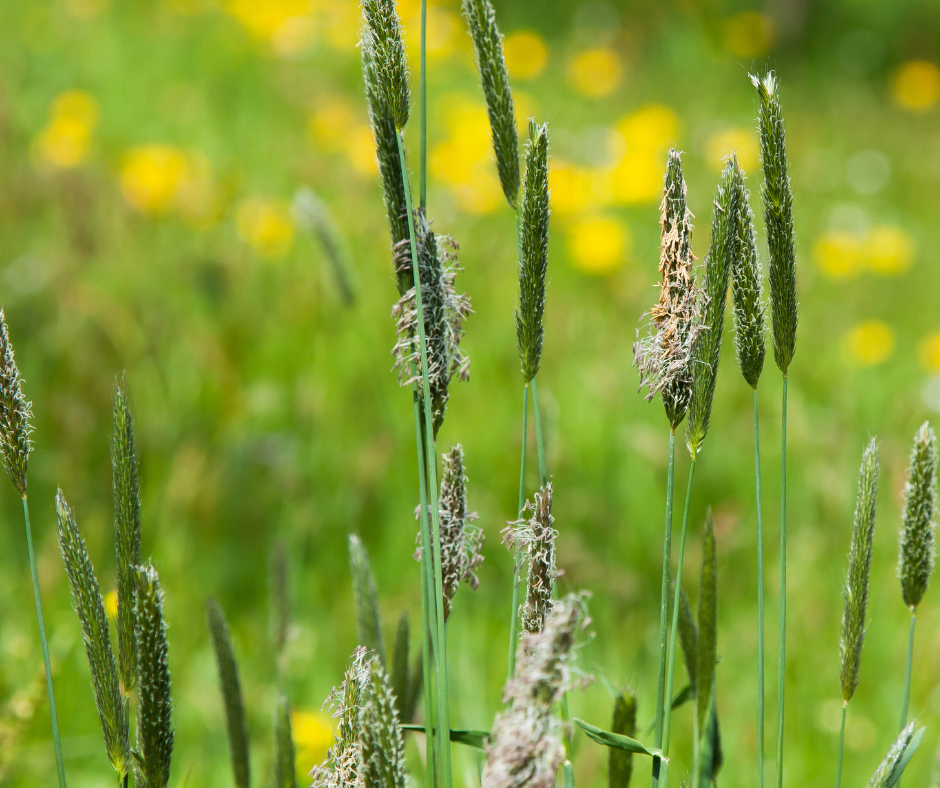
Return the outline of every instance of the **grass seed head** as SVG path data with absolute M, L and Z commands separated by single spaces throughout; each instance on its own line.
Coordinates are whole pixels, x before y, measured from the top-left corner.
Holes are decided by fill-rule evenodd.
M 692 385 L 687 427 L 687 442 L 693 456 L 697 454 L 708 432 L 711 412 L 719 365 L 726 304 L 732 266 L 737 252 L 737 229 L 739 208 L 738 193 L 734 186 L 734 179 L 737 168 L 736 158 L 732 155 L 724 168 L 714 201 L 710 243 L 704 264 L 705 287 L 700 293 L 701 305 L 697 310 L 701 315 L 702 329 L 695 337 L 692 353 Z
M 292 213 L 299 227 L 317 237 L 331 264 L 343 301 L 348 307 L 356 300 L 350 276 L 350 255 L 334 217 L 329 208 L 319 195 L 309 187 L 303 187 L 295 193 L 292 203 Z
M 297 784 L 296 778 L 295 749 L 292 733 L 291 718 L 291 708 L 288 698 L 283 693 L 279 693 L 277 699 L 274 718 L 275 757 L 274 767 L 276 788 L 296 788 Z
M 525 172 L 520 209 L 519 303 L 515 313 L 517 339 L 523 375 L 526 384 L 534 378 L 540 367 L 544 335 L 544 315 L 547 278 L 550 209 L 548 169 L 549 136 L 547 124 L 537 124 L 531 119 L 529 125 L 529 138 L 525 155 Z
M 913 730 L 916 722 L 912 721 L 902 730 L 869 782 L 868 788 L 891 788 L 898 783 L 904 767 L 902 763 L 910 748 L 919 745 L 919 739 L 924 729 L 917 733 Z
M 359 644 L 375 654 L 380 662 L 384 662 L 384 647 L 380 623 L 376 586 L 368 554 L 359 537 L 353 534 L 349 538 L 349 558 L 353 592 L 357 616 L 357 628 Z
M 117 653 L 121 682 L 126 693 L 136 687 L 137 659 L 134 629 L 137 567 L 142 563 L 141 550 L 141 514 L 138 463 L 126 376 L 122 376 L 116 385 L 113 404 L 113 429 L 111 443 L 112 487 L 115 517 L 116 577 L 118 609 L 117 614 Z
M 636 738 L 637 732 L 637 702 L 635 693 L 630 690 L 625 690 L 615 699 L 611 732 L 632 738 Z M 608 788 L 629 788 L 630 781 L 632 774 L 633 754 L 619 749 L 611 748 L 609 752 Z
M 463 381 L 469 380 L 469 359 L 460 346 L 464 331 L 464 323 L 471 311 L 470 299 L 464 294 L 457 294 L 455 287 L 456 274 L 461 270 L 457 256 L 457 245 L 451 237 L 434 234 L 422 211 L 416 211 L 418 265 L 421 282 L 429 382 L 435 437 L 443 422 L 449 395 L 449 387 L 454 377 Z M 405 386 L 421 379 L 420 351 L 416 294 L 413 287 L 407 291 L 393 308 L 392 315 L 396 322 L 397 341 L 392 351 L 401 386 Z M 411 270 L 410 242 L 404 239 L 398 247 L 400 264 Z
M 698 298 L 693 267 L 694 257 L 691 250 L 692 214 L 687 207 L 687 189 L 682 172 L 680 153 L 670 149 L 664 181 L 663 199 L 661 203 L 660 288 L 659 302 L 649 311 L 650 320 L 646 335 L 638 338 L 633 347 L 634 363 L 640 374 L 640 388 L 648 387 L 647 401 L 661 393 L 672 431 L 676 429 L 684 418 L 691 398 L 692 378 L 692 349 L 701 327 Z
M 31 434 L 33 430 L 31 404 L 25 397 L 22 391 L 22 380 L 17 367 L 3 310 L 0 308 L 0 442 L 2 442 L 2 461 L 12 483 L 22 498 L 26 496 L 28 458 L 32 447 Z
M 389 108 L 398 133 L 407 125 L 410 110 L 409 72 L 403 37 L 403 31 L 394 0 L 362 0 L 361 5 L 364 26 L 362 32 L 363 39 L 368 37 L 375 87 Z
M 842 621 L 843 629 L 840 645 L 840 675 L 843 697 L 846 702 L 851 699 L 859 681 L 860 658 L 866 630 L 866 611 L 869 592 L 879 475 L 878 446 L 876 439 L 872 438 L 862 456 L 847 575 L 844 586 L 844 609 Z
M 938 451 L 936 437 L 929 423 L 924 422 L 914 439 L 904 493 L 904 506 L 900 539 L 899 575 L 905 604 L 913 611 L 920 603 L 926 591 L 934 568 L 935 554 L 935 523 Z
M 250 768 L 247 726 L 237 664 L 229 628 L 223 612 L 217 601 L 211 598 L 206 603 L 206 618 L 217 666 L 226 722 L 226 729 L 235 785 L 239 788 L 250 788 Z
M 504 54 L 503 38 L 497 26 L 495 12 L 490 0 L 462 0 L 462 8 L 473 43 L 491 130 L 493 148 L 496 156 L 498 172 L 503 192 L 510 206 L 516 208 L 520 185 L 519 148 L 516 128 L 513 96 Z
M 527 501 L 522 512 L 531 511 L 531 517 L 512 522 L 503 531 L 503 542 L 526 557 L 528 564 L 526 599 L 520 609 L 523 629 L 530 633 L 540 632 L 544 627 L 546 618 L 552 609 L 555 583 L 557 577 L 555 543 L 557 532 L 553 527 L 554 519 L 552 515 L 552 483 L 550 482 L 534 495 L 534 502 Z
M 698 648 L 698 629 L 688 596 L 684 589 L 680 587 L 680 602 L 678 624 L 678 635 L 689 680 L 693 693 L 695 692 L 697 670 Z
M 786 374 L 795 352 L 798 318 L 798 311 L 791 181 L 789 177 L 784 122 L 779 95 L 779 83 L 773 71 L 769 71 L 762 77 L 750 75 L 751 81 L 757 89 L 760 103 L 759 112 L 760 147 L 764 181 L 761 191 L 764 209 L 764 220 L 768 238 L 770 281 L 770 293 L 775 361 L 779 369 Z
M 362 746 L 363 783 L 365 788 L 406 788 L 404 745 L 394 697 L 388 676 L 378 661 L 372 661 L 370 675 L 360 716 L 360 727 Z
M 286 645 L 290 626 L 291 610 L 289 583 L 289 561 L 286 547 L 282 541 L 276 541 L 272 548 L 269 570 L 270 618 L 271 636 L 277 658 L 282 658 Z
M 108 621 L 92 562 L 72 511 L 60 489 L 56 498 L 57 532 L 59 546 L 69 580 L 74 608 L 78 616 L 90 669 L 95 702 L 101 723 L 106 750 L 111 765 L 121 780 L 128 774 L 131 759 L 128 739 L 127 700 L 120 687 L 119 674 L 111 644 Z
M 137 748 L 138 760 L 134 784 L 139 788 L 167 788 L 174 738 L 172 718 L 171 681 L 168 665 L 168 651 L 163 610 L 163 594 L 157 573 L 151 565 L 139 567 L 137 575 L 136 614 L 136 637 L 138 649 L 138 663 Z
M 743 376 L 750 386 L 756 389 L 762 370 L 766 351 L 762 275 L 754 226 L 754 215 L 749 202 L 750 195 L 747 189 L 744 170 L 735 165 L 733 183 L 737 196 L 738 207 L 736 229 L 737 240 L 731 274 L 732 284 L 736 356 Z

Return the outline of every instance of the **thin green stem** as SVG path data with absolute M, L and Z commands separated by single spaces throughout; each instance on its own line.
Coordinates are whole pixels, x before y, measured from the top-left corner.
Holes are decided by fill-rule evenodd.
M 47 693 L 50 710 L 51 722 L 59 786 L 65 788 L 66 780 L 52 679 L 52 674 L 41 599 L 37 567 L 33 543 L 27 496 L 23 495 L 22 500 L 30 569 L 31 573 L 45 672 Z
M 517 552 L 514 558 L 511 619 L 508 669 L 508 675 L 510 679 L 514 677 L 516 652 L 518 633 L 518 613 L 520 601 L 520 589 L 521 557 Z M 520 478 L 517 513 L 521 519 L 525 500 L 525 485 L 528 411 L 528 384 L 523 389 L 522 433 L 521 448 Z
M 836 780 L 836 788 L 840 788 L 841 784 L 842 769 L 843 761 L 844 743 L 846 716 L 848 701 L 844 701 L 842 711 L 840 735 L 839 743 L 838 760 Z
M 441 605 L 436 602 L 443 598 L 440 527 L 435 443 L 434 439 L 424 315 L 410 183 L 406 165 L 402 134 L 398 133 L 397 138 L 408 219 L 414 283 L 420 358 L 427 460 L 426 470 L 433 539 L 432 550 L 432 561 L 434 574 L 437 645 L 435 656 L 438 701 L 437 714 L 437 727 L 441 745 L 440 777 L 443 788 L 451 788 L 451 778 L 449 727 L 449 701 L 446 647 L 446 633 Z
M 419 187 L 419 204 L 423 209 L 427 204 L 427 70 L 426 43 L 427 21 L 427 0 L 421 0 L 420 49 L 419 109 L 420 143 L 419 160 L 420 164 Z
M 436 784 L 436 776 L 438 756 L 434 741 L 432 722 L 433 718 L 433 683 L 431 658 L 434 652 L 437 631 L 432 622 L 432 617 L 437 617 L 431 608 L 435 599 L 433 592 L 433 574 L 431 564 L 431 541 L 428 514 L 426 473 L 425 468 L 425 452 L 421 413 L 417 384 L 413 384 L 413 392 L 419 486 L 419 517 L 422 547 L 421 574 L 422 572 L 421 595 L 423 626 L 422 669 L 424 690 L 426 729 L 426 785 L 430 787 Z
M 753 400 L 755 469 L 756 479 L 756 520 L 757 542 L 757 604 L 758 608 L 757 675 L 757 685 L 758 788 L 764 788 L 764 667 L 765 663 L 764 648 L 764 578 L 761 473 L 759 439 L 758 394 L 755 386 Z
M 776 788 L 782 788 L 783 776 L 784 705 L 785 695 L 786 651 L 786 554 L 787 532 L 786 509 L 786 484 L 787 480 L 786 465 L 787 415 L 787 375 L 784 373 L 782 392 L 782 433 L 781 456 L 781 515 L 780 538 L 780 594 L 779 598 L 778 669 L 776 760 Z
M 663 556 L 661 587 L 660 627 L 660 642 L 655 713 L 654 747 L 662 748 L 665 698 L 665 682 L 667 651 L 669 584 L 671 565 L 671 544 L 675 443 L 675 430 L 670 430 L 669 446 Z M 656 787 L 659 781 L 662 758 L 654 756 L 652 768 L 652 786 Z
M 911 609 L 911 615 L 907 655 L 903 701 L 900 728 L 902 731 L 907 723 L 909 707 L 910 687 L 911 683 L 913 650 L 916 619 L 916 609 Z
M 664 711 L 663 734 L 663 752 L 664 760 L 660 782 L 664 786 L 668 786 L 668 761 L 670 738 L 671 720 L 674 674 L 678 639 L 677 634 L 681 583 L 687 534 L 692 486 L 697 456 L 697 450 L 693 450 L 689 473 L 678 551 L 677 565 L 675 585 L 673 593 L 674 598 L 669 646 L 665 696 L 668 701 L 665 705 Z
M 547 476 L 544 441 L 537 383 L 537 376 L 532 378 L 531 382 L 535 423 L 535 427 L 540 478 L 540 483 L 542 487 L 546 486 L 548 481 Z

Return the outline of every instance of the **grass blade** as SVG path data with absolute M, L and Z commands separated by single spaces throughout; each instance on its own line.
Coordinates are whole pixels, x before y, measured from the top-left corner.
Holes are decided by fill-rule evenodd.
M 637 740 L 628 736 L 607 731 L 590 724 L 576 717 L 572 719 L 590 739 L 604 746 L 635 754 L 639 754 L 657 757 L 662 753 L 658 748 L 648 748 Z

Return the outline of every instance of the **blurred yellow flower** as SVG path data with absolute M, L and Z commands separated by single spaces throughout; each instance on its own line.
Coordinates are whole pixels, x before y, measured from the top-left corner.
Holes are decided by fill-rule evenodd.
M 833 279 L 845 279 L 854 277 L 859 273 L 863 262 L 861 246 L 854 236 L 845 232 L 831 232 L 818 239 L 813 248 L 813 256 L 824 275 Z
M 498 177 L 494 167 L 488 163 L 484 164 L 480 163 L 473 167 L 467 181 L 454 187 L 454 192 L 458 205 L 462 210 L 475 215 L 485 215 L 493 212 L 503 204 L 504 197 Z
M 271 36 L 272 47 L 275 53 L 282 57 L 292 57 L 303 53 L 314 43 L 316 28 L 313 18 L 308 15 L 291 16 L 278 26 Z
M 653 104 L 643 107 L 620 120 L 615 126 L 624 139 L 628 150 L 640 150 L 664 154 L 671 144 L 675 143 L 678 132 L 678 119 L 671 109 L 663 105 Z M 661 164 L 665 170 L 665 158 Z
M 188 174 L 188 165 L 186 157 L 182 151 L 169 145 L 151 144 L 132 149 L 125 155 L 120 174 L 120 184 L 122 193 L 126 201 L 134 208 L 142 212 L 165 213 L 172 209 L 178 191 Z
M 334 736 L 331 717 L 325 712 L 297 710 L 291 712 L 291 729 L 297 752 L 296 761 L 296 769 L 298 774 L 308 775 L 314 767 L 322 763 L 326 756 L 328 748 L 334 744 Z
M 583 95 L 594 98 L 600 98 L 608 95 L 616 89 L 620 83 L 622 72 L 622 67 L 620 59 L 614 51 L 608 48 L 592 48 L 579 53 L 569 64 L 568 77 L 575 90 Z
M 98 120 L 99 114 L 98 104 L 92 96 L 84 91 L 72 90 L 61 94 L 54 99 L 50 107 L 48 124 L 38 135 L 35 142 L 35 150 L 43 161 L 55 167 L 66 169 L 79 165 L 86 159 L 90 148 L 91 137 Z
M 894 333 L 888 325 L 881 321 L 873 320 L 860 323 L 843 336 L 843 351 L 851 365 L 865 367 L 880 364 L 891 356 L 894 350 L 896 342 Z
M 319 97 L 308 116 L 307 127 L 308 139 L 313 145 L 328 151 L 342 151 L 346 146 L 350 132 L 365 112 L 356 113 L 346 98 L 336 95 Z
M 340 51 L 346 53 L 357 45 L 359 38 L 359 30 L 361 21 L 358 3 L 337 2 L 333 0 L 315 0 L 313 4 L 317 11 L 317 21 L 324 33 L 325 38 L 331 46 Z
M 898 274 L 908 269 L 912 263 L 915 249 L 914 242 L 910 235 L 900 228 L 891 226 L 875 226 L 869 234 L 865 246 L 866 255 L 868 266 L 877 273 L 888 275 Z
M 110 590 L 105 594 L 104 602 L 105 612 L 109 619 L 116 620 L 118 611 L 118 600 L 116 590 Z
M 190 225 L 197 229 L 205 229 L 215 224 L 222 214 L 222 200 L 214 180 L 210 164 L 207 158 L 202 153 L 190 153 L 187 159 L 186 171 L 176 190 L 175 204 L 182 218 Z
M 265 0 L 261 3 L 257 0 L 228 0 L 227 10 L 252 34 L 258 38 L 272 42 L 277 53 L 283 55 L 293 55 L 306 48 L 311 41 L 314 32 L 313 21 L 309 14 L 309 0 Z
M 289 204 L 285 201 L 260 197 L 252 197 L 242 200 L 236 212 L 236 226 L 239 234 L 253 249 L 259 256 L 270 259 L 282 257 L 290 250 L 294 236 L 294 226 Z
M 769 50 L 773 37 L 773 28 L 770 19 L 765 15 L 751 11 L 746 11 L 734 15 L 724 20 L 723 41 L 726 50 L 737 57 L 746 58 L 758 57 Z
M 551 205 L 553 212 L 562 215 L 577 213 L 586 208 L 591 196 L 590 174 L 587 170 L 568 163 L 560 159 L 551 159 L 549 163 L 549 182 L 551 194 Z
M 65 7 L 68 13 L 76 18 L 85 19 L 90 19 L 100 14 L 108 6 L 108 0 L 66 0 Z
M 917 112 L 921 112 L 931 109 L 940 99 L 940 69 L 934 64 L 928 61 L 914 60 L 903 64 L 897 71 L 894 76 L 892 87 L 893 98 L 898 105 L 906 109 Z
M 924 339 L 921 345 L 920 350 L 920 355 L 921 361 L 926 370 L 932 373 L 940 373 L 940 331 Z
M 506 36 L 504 40 L 504 50 L 508 71 L 513 78 L 521 80 L 533 79 L 542 73 L 547 63 L 548 57 L 548 47 L 543 37 L 533 31 L 517 31 Z
M 576 221 L 570 228 L 568 239 L 568 250 L 575 267 L 587 274 L 602 276 L 612 273 L 622 265 L 626 253 L 629 249 L 631 238 L 627 226 L 619 220 L 604 216 L 586 216 Z
M 459 17 L 450 10 L 429 6 L 427 10 L 427 54 L 429 59 L 444 59 L 453 53 L 457 47 L 458 42 L 462 42 L 462 37 L 466 37 L 469 44 L 469 36 L 463 36 L 463 26 Z M 419 36 L 414 36 L 415 42 L 419 42 Z
M 612 197 L 614 201 L 621 204 L 638 204 L 658 201 L 661 196 L 665 166 L 665 153 L 671 145 L 675 144 L 678 131 L 678 120 L 673 110 L 661 105 L 648 105 L 621 119 L 616 125 L 616 129 L 623 139 L 625 154 L 613 171 Z
M 747 174 L 755 171 L 758 163 L 759 155 L 759 143 L 756 130 L 752 128 L 729 128 L 710 136 L 706 144 L 708 162 L 716 172 L 721 171 L 724 165 L 724 159 L 733 152 L 737 153 L 738 162 Z
M 368 125 L 362 124 L 350 132 L 346 141 L 347 145 L 346 151 L 353 169 L 358 173 L 365 176 L 374 176 L 378 174 L 374 140 L 371 130 Z

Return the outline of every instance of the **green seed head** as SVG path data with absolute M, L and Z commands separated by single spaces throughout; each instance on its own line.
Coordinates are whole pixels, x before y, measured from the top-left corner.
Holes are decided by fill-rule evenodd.
M 692 691 L 695 692 L 696 683 L 698 652 L 698 630 L 695 618 L 687 595 L 684 588 L 680 588 L 680 602 L 678 624 L 677 628 L 681 648 Z
M 22 391 L 22 381 L 16 363 L 3 310 L 0 308 L 0 441 L 2 452 L 2 461 L 12 483 L 22 498 L 26 495 L 28 460 L 32 445 L 30 437 L 33 429 L 31 423 L 32 416 L 31 403 L 27 401 Z
M 625 690 L 615 699 L 611 732 L 635 739 L 637 731 L 636 717 L 637 707 L 636 694 L 629 690 Z M 611 748 L 609 752 L 609 769 L 608 788 L 629 788 L 632 771 L 633 754 L 622 750 Z
M 360 721 L 364 788 L 406 788 L 407 782 L 404 764 L 404 746 L 394 698 L 388 677 L 381 665 L 373 660 L 369 684 L 361 710 Z
M 384 663 L 384 647 L 379 616 L 376 586 L 367 551 L 358 536 L 350 534 L 349 543 L 350 570 L 356 610 L 357 614 L 358 636 L 361 645 L 371 652 L 375 653 L 379 661 Z
M 58 490 L 56 500 L 58 542 L 69 580 L 74 608 L 78 616 L 90 669 L 95 702 L 101 723 L 107 755 L 113 768 L 121 780 L 127 775 L 131 760 L 128 739 L 127 700 L 120 687 L 118 671 L 111 645 L 109 627 L 103 601 L 92 563 L 73 513 L 62 492 Z
M 376 88 L 389 108 L 399 133 L 407 123 L 410 112 L 409 74 L 401 24 L 394 0 L 362 0 L 361 5 L 364 25 L 362 36 L 367 37 Z
M 295 749 L 292 735 L 291 718 L 291 710 L 289 700 L 283 693 L 279 693 L 277 700 L 274 718 L 275 758 L 274 768 L 276 788 L 296 788 L 296 772 Z
M 540 367 L 544 333 L 544 314 L 547 277 L 550 209 L 548 175 L 548 126 L 530 120 L 528 142 L 525 156 L 526 162 L 520 211 L 519 303 L 515 313 L 516 332 L 523 375 L 526 384 L 535 377 Z
M 916 435 L 910 457 L 910 461 L 904 495 L 905 500 L 900 539 L 899 575 L 905 604 L 913 611 L 920 603 L 926 591 L 934 568 L 935 552 L 935 524 L 933 520 L 936 508 L 937 467 L 938 459 L 937 440 L 929 422 L 925 422 Z
M 785 375 L 794 355 L 797 334 L 798 312 L 791 182 L 789 177 L 784 124 L 776 75 L 771 71 L 761 78 L 751 74 L 750 79 L 757 89 L 760 103 L 759 118 L 761 159 L 764 175 L 762 194 L 770 260 L 770 293 L 775 361 Z
M 519 156 L 513 97 L 503 50 L 503 38 L 496 24 L 495 12 L 490 0 L 462 0 L 462 7 L 473 43 L 491 129 L 493 148 L 496 156 L 498 172 L 504 194 L 510 206 L 515 209 L 520 186 Z
M 859 681 L 860 658 L 866 630 L 866 611 L 869 592 L 878 487 L 879 466 L 877 440 L 873 438 L 863 454 L 859 475 L 857 498 L 849 557 L 849 568 L 844 587 L 843 633 L 840 643 L 841 681 L 843 697 L 846 702 L 851 699 Z
M 914 728 L 915 723 L 912 721 L 902 730 L 869 782 L 868 788 L 892 788 L 898 783 L 909 756 L 909 751 L 916 750 L 922 738 L 924 730 L 923 728 L 915 733 Z
M 715 198 L 709 249 L 704 262 L 705 287 L 701 295 L 702 330 L 695 338 L 692 354 L 692 388 L 688 414 L 687 442 L 693 456 L 697 454 L 708 432 L 713 399 L 717 377 L 730 276 L 737 250 L 737 227 L 739 210 L 738 193 L 734 186 L 734 177 L 738 165 L 733 155 L 724 168 Z

